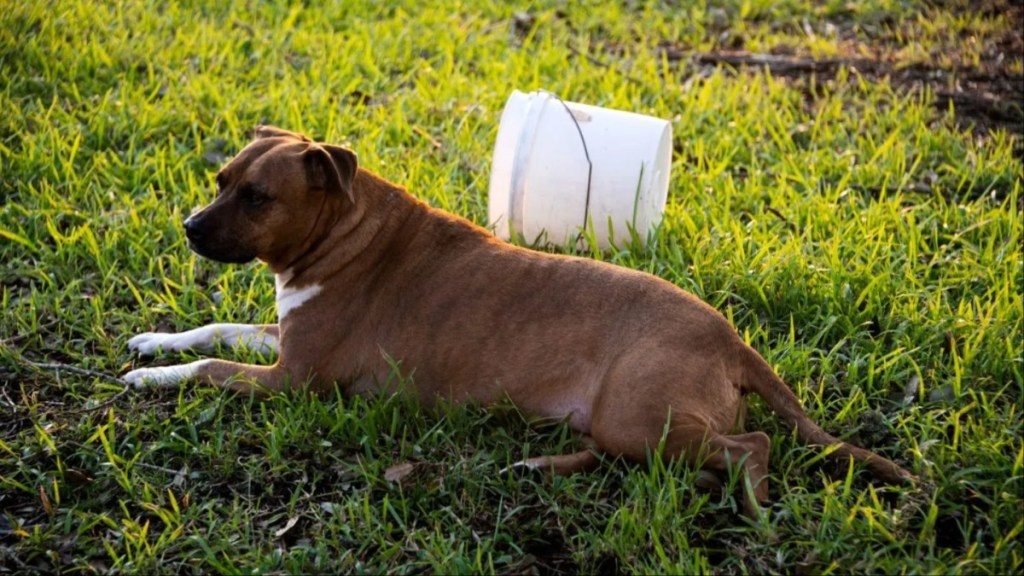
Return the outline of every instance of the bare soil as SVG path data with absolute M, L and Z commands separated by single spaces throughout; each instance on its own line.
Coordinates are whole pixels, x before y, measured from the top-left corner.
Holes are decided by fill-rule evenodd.
M 814 75 L 819 82 L 833 79 L 841 69 L 848 69 L 856 76 L 878 82 L 888 81 L 897 90 L 912 92 L 931 91 L 934 107 L 943 113 L 953 106 L 955 121 L 962 127 L 984 135 L 996 130 L 1005 130 L 1015 137 L 1015 155 L 1024 160 L 1024 75 L 1021 64 L 1024 54 L 1024 0 L 995 0 L 991 1 L 936 2 L 926 10 L 948 12 L 958 16 L 970 15 L 992 20 L 1004 15 L 1008 25 L 980 35 L 966 31 L 952 38 L 932 39 L 923 43 L 928 56 L 906 59 L 906 49 L 917 40 L 911 22 L 882 21 L 867 24 L 853 20 L 802 25 L 808 34 L 815 34 L 814 27 L 830 27 L 841 47 L 841 56 L 819 60 L 801 55 L 798 48 L 787 45 L 774 46 L 766 54 L 744 50 L 746 41 L 723 22 L 714 51 L 698 52 L 689 47 L 664 43 L 659 48 L 667 60 L 690 69 L 697 78 L 721 66 L 736 70 L 767 68 L 773 76 L 801 81 Z M 604 53 L 613 56 L 623 55 L 626 51 L 622 45 L 599 41 L 590 47 L 592 53 Z M 979 45 L 977 58 L 966 55 Z M 771 23 L 781 28 L 793 23 Z M 922 12 L 922 18 L 928 18 L 930 12 Z

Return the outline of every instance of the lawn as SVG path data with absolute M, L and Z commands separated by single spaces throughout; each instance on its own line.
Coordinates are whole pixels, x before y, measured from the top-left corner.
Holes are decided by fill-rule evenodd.
M 0 19 L 0 572 L 127 572 L 878 573 L 1012 573 L 1024 568 L 1024 342 L 1022 7 L 1008 3 L 865 1 L 588 2 L 335 2 L 324 8 L 281 2 L 3 1 Z M 188 353 L 136 358 L 125 343 L 138 332 L 182 330 L 210 322 L 274 322 L 273 278 L 259 265 L 219 265 L 188 251 L 179 225 L 192 209 L 212 199 L 215 170 L 247 143 L 256 124 L 271 123 L 355 149 L 363 166 L 401 184 L 428 203 L 486 225 L 490 157 L 502 107 L 511 90 L 541 88 L 575 101 L 670 118 L 674 132 L 673 170 L 665 219 L 653 241 L 588 255 L 658 275 L 711 303 L 769 360 L 826 430 L 894 459 L 921 478 L 916 487 L 881 486 L 862 469 L 801 445 L 761 402 L 753 402 L 747 427 L 772 436 L 772 503 L 759 523 L 742 517 L 734 484 L 722 492 L 700 489 L 696 472 L 682 463 L 639 465 L 609 459 L 595 472 L 554 479 L 502 476 L 497 471 L 526 455 L 579 449 L 565 423 L 530 424 L 511 406 L 422 409 L 398 396 L 370 400 L 285 394 L 263 401 L 188 383 L 175 390 L 127 390 L 117 377 L 132 368 L 194 359 Z M 223 354 L 244 361 L 273 361 L 243 349 Z M 396 363 L 393 378 L 407 380 L 413 368 Z

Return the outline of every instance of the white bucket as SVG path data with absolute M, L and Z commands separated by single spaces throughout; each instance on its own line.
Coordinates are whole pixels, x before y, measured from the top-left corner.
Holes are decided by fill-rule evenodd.
M 671 165 L 672 131 L 668 121 L 643 115 L 562 101 L 550 93 L 537 91 L 526 94 L 516 90 L 511 94 L 502 113 L 493 156 L 489 195 L 489 220 L 497 236 L 509 241 L 514 232 L 520 242 L 565 245 L 577 241 L 584 226 L 591 223 L 598 250 L 630 240 L 631 227 L 645 243 L 660 221 L 665 207 Z

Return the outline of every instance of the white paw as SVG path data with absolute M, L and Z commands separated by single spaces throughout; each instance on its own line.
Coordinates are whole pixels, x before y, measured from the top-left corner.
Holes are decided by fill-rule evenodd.
M 195 376 L 201 364 L 206 361 L 202 360 L 187 364 L 159 367 L 134 369 L 123 376 L 122 380 L 138 388 L 143 388 L 148 386 L 165 387 L 174 386 Z
M 143 355 L 155 355 L 160 348 L 165 352 L 178 352 L 184 349 L 180 347 L 182 343 L 178 335 L 174 334 L 150 332 L 146 332 L 132 337 L 128 342 L 129 350 L 137 352 Z

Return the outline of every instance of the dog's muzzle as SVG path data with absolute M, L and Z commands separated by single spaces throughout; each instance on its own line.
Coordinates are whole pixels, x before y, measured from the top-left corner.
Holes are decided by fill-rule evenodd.
M 223 263 L 245 263 L 255 259 L 257 255 L 253 248 L 233 236 L 224 234 L 224 230 L 219 230 L 213 221 L 202 211 L 191 216 L 184 221 L 183 225 L 189 248 L 197 254 L 206 258 Z

